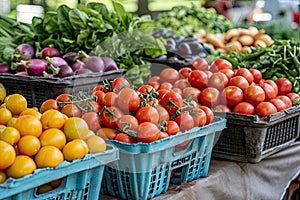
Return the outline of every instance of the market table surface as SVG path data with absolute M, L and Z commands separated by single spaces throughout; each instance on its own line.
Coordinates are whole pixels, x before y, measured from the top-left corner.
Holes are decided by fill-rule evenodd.
M 179 185 L 175 185 L 171 184 L 167 192 L 156 197 L 152 200 L 164 200 L 168 199 L 177 200 L 199 200 L 203 199 L 216 200 L 243 200 L 258 200 L 262 199 L 267 200 L 275 200 L 283 199 L 290 182 L 300 174 L 300 140 L 287 148 L 272 155 L 255 164 L 249 163 L 242 163 L 222 160 L 214 158 L 212 159 L 207 177 L 198 179 L 197 180 Z M 118 198 L 105 195 L 101 195 L 100 200 L 118 200 Z

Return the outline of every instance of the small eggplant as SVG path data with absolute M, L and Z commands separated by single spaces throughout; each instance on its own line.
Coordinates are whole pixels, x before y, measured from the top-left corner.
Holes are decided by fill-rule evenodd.
M 28 74 L 28 75 L 33 76 L 42 76 L 45 71 L 47 71 L 48 67 L 48 62 L 46 60 L 42 59 L 30 59 L 32 60 L 24 61 L 23 60 L 23 65 L 24 65 L 26 70 Z
M 35 49 L 29 44 L 23 43 L 25 44 L 22 44 L 16 47 L 16 48 L 13 54 L 13 61 L 18 62 L 22 60 L 28 60 L 33 59 L 33 58 L 35 54 Z
M 118 70 L 118 67 L 115 61 L 110 57 L 102 57 L 102 59 L 104 63 L 104 71 L 109 71 Z
M 0 64 L 0 73 L 5 73 L 9 72 L 10 68 L 9 64 L 1 63 Z

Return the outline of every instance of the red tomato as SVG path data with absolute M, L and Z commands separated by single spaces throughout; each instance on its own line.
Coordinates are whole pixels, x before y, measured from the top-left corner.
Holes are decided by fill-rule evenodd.
M 264 91 L 265 93 L 265 101 L 269 101 L 274 98 L 276 97 L 276 93 L 275 89 L 269 84 L 267 83 L 264 83 L 260 84 L 260 85 Z
M 159 119 L 159 115 L 158 110 L 151 106 L 146 106 L 144 107 L 140 107 L 142 108 L 138 109 L 135 115 L 135 116 L 139 123 L 146 122 L 151 122 L 155 124 L 158 124 Z
M 150 85 L 142 85 L 136 90 L 140 93 L 143 94 L 148 94 L 146 93 L 150 94 L 148 93 L 155 91 L 154 87 L 153 87 Z
M 170 137 L 170 135 L 174 135 L 178 133 L 180 130 L 179 125 L 177 124 L 178 123 L 172 120 L 167 120 L 169 121 L 166 121 L 165 131 Z
M 194 111 L 190 112 L 190 113 L 193 118 L 194 122 L 194 126 L 200 127 L 206 125 L 207 117 L 205 111 L 198 107 L 194 109 L 192 110 Z
M 120 133 L 116 135 L 114 139 L 115 140 L 126 143 L 130 143 L 131 144 L 136 143 L 136 140 L 132 138 L 128 135 L 124 133 Z
M 248 70 L 252 73 L 252 74 L 254 78 L 254 83 L 259 84 L 262 79 L 262 73 L 257 69 L 252 68 Z
M 292 84 L 290 80 L 286 78 L 279 78 L 276 80 L 276 84 L 278 87 L 278 95 L 284 95 L 289 93 L 290 91 L 291 93 L 292 88 Z
M 188 79 L 188 81 L 190 85 L 197 88 L 202 89 L 206 88 L 208 83 L 208 78 L 206 73 L 202 71 L 198 70 L 194 70 L 189 74 Z
M 115 128 L 117 127 L 117 123 L 118 119 L 123 115 L 122 111 L 117 107 L 112 106 L 108 107 L 103 107 L 102 111 L 100 113 L 100 119 L 101 119 L 104 126 L 105 127 L 111 128 Z
M 157 109 L 159 116 L 159 122 L 166 121 L 168 121 L 170 118 L 168 111 L 162 106 L 160 105 L 158 105 Z
M 210 71 L 215 72 L 216 72 L 222 69 L 233 69 L 232 64 L 228 61 L 224 59 L 219 58 L 219 59 L 214 60 L 211 64 L 210 69 Z
M 249 87 L 249 83 L 245 77 L 241 76 L 235 76 L 233 77 L 229 80 L 229 81 L 228 85 L 231 86 L 236 86 L 240 88 L 244 92 L 247 87 Z
M 182 90 L 185 88 L 190 86 L 189 81 L 188 83 L 187 79 L 180 79 L 178 80 L 174 83 L 173 88 L 178 88 Z
M 231 110 L 228 106 L 220 104 L 218 105 L 216 105 L 213 109 L 214 112 L 231 112 Z
M 242 89 L 236 86 L 227 86 L 221 93 L 220 98 L 222 103 L 229 106 L 229 107 L 233 107 L 237 105 L 238 103 L 242 102 L 244 97 L 242 96 L 244 95 Z
M 249 84 L 250 86 L 254 80 L 254 76 L 253 75 L 248 69 L 244 68 L 240 68 L 236 70 L 235 76 L 242 76 L 246 78 Z
M 123 128 L 127 128 L 131 130 L 136 130 L 139 124 L 137 119 L 135 119 L 137 118 L 131 115 L 122 115 L 117 121 L 117 127 L 122 131 L 125 129 Z
M 178 88 L 172 88 L 171 91 L 173 91 L 181 95 L 182 95 L 182 90 Z
M 166 82 L 170 82 L 168 83 L 174 84 L 180 77 L 180 75 L 178 71 L 170 67 L 163 69 L 160 73 L 160 81 L 161 83 Z
M 122 77 L 118 77 L 114 79 L 112 83 L 112 91 L 116 92 L 117 93 L 122 89 L 125 87 L 130 87 L 130 83 L 124 78 Z
M 221 72 L 225 74 L 227 77 L 229 81 L 234 75 L 234 73 L 232 69 L 222 69 L 218 72 Z
M 155 90 L 156 91 L 159 89 L 160 85 L 161 84 L 157 81 L 151 81 L 153 82 L 148 82 L 148 85 L 152 86 Z
M 104 139 L 114 139 L 119 132 L 118 130 L 111 128 L 107 128 L 103 127 L 99 129 L 98 130 L 96 133 L 96 135 Z
M 184 67 L 179 69 L 179 73 L 182 78 L 187 78 L 189 74 L 192 70 L 190 67 Z
M 159 82 L 160 78 L 159 76 L 152 76 L 148 81 L 148 83 L 153 82 Z
M 265 99 L 265 95 L 264 91 L 260 86 L 256 85 L 251 85 L 245 90 L 244 95 L 244 99 L 245 101 L 250 103 L 255 106 L 261 102 L 263 102 Z
M 100 104 L 98 105 L 102 105 L 102 99 L 105 94 L 102 90 L 97 90 L 95 91 L 91 94 L 97 97 L 97 102 Z
M 268 83 L 269 84 L 274 88 L 276 96 L 278 95 L 278 87 L 276 83 L 272 80 L 263 80 L 263 79 L 259 82 L 262 83 Z
M 286 108 L 289 108 L 293 106 L 292 102 L 290 98 L 284 95 L 280 95 L 275 98 L 282 100 L 286 105 Z
M 251 104 L 247 102 L 242 102 L 238 104 L 234 107 L 233 112 L 241 114 L 245 114 L 252 115 L 255 113 L 255 107 Z
M 212 76 L 213 73 L 210 71 L 207 70 L 203 72 L 207 73 L 206 74 L 208 79 Z
M 138 142 L 142 142 L 149 143 L 158 140 L 160 134 L 160 130 L 158 128 L 154 123 L 150 122 L 144 122 L 140 124 L 139 125 L 137 129 L 137 140 Z
M 188 130 L 194 127 L 194 120 L 193 118 L 188 111 L 183 111 L 181 114 L 176 117 L 175 117 L 174 121 L 179 125 L 181 133 L 182 132 Z
M 104 85 L 102 84 L 95 86 L 92 91 L 92 92 L 99 91 L 108 92 L 104 90 Z
M 167 138 L 169 135 L 165 132 L 161 131 L 159 132 L 159 136 L 158 140 L 165 138 Z
M 160 101 L 160 104 L 168 111 L 170 115 L 175 115 L 178 109 L 180 109 L 183 105 L 183 100 L 181 95 L 173 91 L 170 91 L 163 95 L 163 96 Z
M 164 89 L 171 90 L 173 88 L 173 84 L 168 82 L 162 82 L 159 87 L 159 89 Z
M 197 102 L 199 101 L 201 92 L 200 89 L 199 89 L 195 87 L 187 87 L 182 90 L 182 95 L 183 99 L 187 99 L 188 97 L 192 97 L 193 100 Z
M 220 72 L 217 72 L 215 73 L 209 78 L 208 83 L 208 87 L 213 87 L 221 91 L 226 87 L 228 83 L 228 79 L 226 75 L 224 73 Z
M 136 110 L 140 107 L 140 99 L 137 92 L 134 90 L 128 87 L 124 87 L 119 93 L 117 100 L 118 105 L 121 110 L 126 113 L 135 111 Z
M 276 108 L 278 112 L 283 110 L 286 109 L 286 105 L 282 100 L 277 98 L 278 99 L 275 98 L 273 99 L 272 99 L 268 102 L 271 102 Z
M 157 91 L 158 95 L 158 99 L 161 99 L 163 96 L 165 94 L 171 90 L 165 89 L 160 89 L 158 90 Z
M 107 107 L 111 106 L 115 106 L 119 104 L 117 103 L 118 95 L 118 94 L 114 92 L 108 92 L 104 94 L 101 101 L 101 105 L 102 107 L 107 106 Z
M 80 117 L 82 115 L 81 110 L 79 107 L 74 104 L 65 104 L 60 110 L 60 112 L 64 114 L 69 117 Z
M 300 103 L 300 96 L 297 94 L 293 92 L 291 92 L 286 95 L 287 96 L 291 99 L 293 106 L 294 104 L 294 102 L 297 98 Z
M 212 121 L 213 123 L 214 118 L 214 114 L 212 110 L 208 107 L 203 105 L 198 105 L 199 108 L 203 110 L 206 114 L 207 119 L 206 121 L 206 125 L 211 123 Z
M 89 129 L 96 133 L 101 127 L 101 123 L 100 116 L 99 117 L 98 113 L 94 112 L 88 112 L 84 114 L 83 113 L 82 117 L 88 125 Z
M 57 103 L 62 102 L 71 102 L 72 100 L 72 95 L 68 93 L 64 93 L 59 95 L 56 97 L 56 99 Z
M 271 114 L 273 114 L 277 112 L 277 110 L 275 106 L 270 102 L 260 102 L 255 108 L 255 110 L 259 117 L 265 117 Z
M 97 113 L 101 111 L 102 107 L 97 103 L 99 102 L 92 101 L 87 103 L 86 102 L 86 106 L 85 104 L 83 111 L 82 109 L 82 115 L 87 112 L 93 112 Z M 82 103 L 83 105 L 83 102 Z
M 197 58 L 192 61 L 191 68 L 194 69 L 200 70 L 204 71 L 209 69 L 209 66 L 207 60 L 204 58 L 199 57 Z
M 219 104 L 220 100 L 220 91 L 218 89 L 211 87 L 207 87 L 209 88 L 206 88 L 201 92 L 200 99 L 202 104 L 206 106 L 211 107 L 215 105 Z

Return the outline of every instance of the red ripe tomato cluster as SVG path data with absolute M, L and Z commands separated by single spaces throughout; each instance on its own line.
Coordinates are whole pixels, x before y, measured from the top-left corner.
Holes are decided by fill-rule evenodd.
M 215 59 L 210 66 L 204 58 L 197 58 L 192 63 L 191 68 L 187 67 L 181 68 L 178 72 L 171 68 L 167 68 L 161 71 L 160 76 L 153 77 L 149 80 L 149 84 L 157 87 L 159 90 L 164 89 L 170 91 L 176 92 L 184 98 L 191 97 L 193 101 L 197 104 L 212 108 L 213 111 L 220 112 L 234 112 L 242 114 L 248 114 L 252 115 L 256 114 L 260 117 L 264 117 L 290 107 L 300 101 L 299 95 L 291 92 L 292 88 L 292 83 L 286 78 L 280 78 L 275 81 L 263 79 L 262 74 L 258 69 L 247 69 L 245 68 L 233 69 L 231 63 L 224 59 Z

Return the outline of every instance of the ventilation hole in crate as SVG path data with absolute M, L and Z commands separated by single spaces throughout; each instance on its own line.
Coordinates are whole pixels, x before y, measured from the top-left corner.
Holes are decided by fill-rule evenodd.
M 84 191 L 83 198 L 85 200 L 89 199 L 88 198 L 89 191 L 90 185 L 91 184 L 87 183 L 83 191 Z
M 125 171 L 119 171 L 119 172 L 121 176 L 121 181 L 123 189 L 123 192 L 125 192 L 126 196 L 132 196 L 131 192 L 130 181 L 130 173 L 128 171 L 130 170 L 127 168 L 125 169 L 123 170 Z
M 274 147 L 281 145 L 297 137 L 298 132 L 297 134 L 298 122 L 298 116 L 291 118 L 283 121 L 279 123 L 273 125 L 268 128 L 267 131 L 265 142 L 263 147 L 263 151 L 267 150 Z

